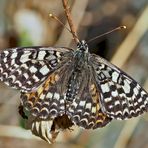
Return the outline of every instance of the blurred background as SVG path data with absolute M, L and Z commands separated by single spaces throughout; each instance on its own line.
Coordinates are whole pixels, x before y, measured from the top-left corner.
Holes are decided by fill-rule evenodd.
M 130 75 L 136 80 L 148 91 L 148 13 L 148 5 L 147 0 L 87 0 L 69 0 L 70 9 L 71 9 L 74 22 L 76 26 L 79 38 L 82 39 L 88 40 L 96 36 L 104 33 L 122 25 L 126 25 L 128 29 L 117 31 L 89 43 L 90 52 L 95 53 L 105 58 L 124 70 L 124 71 Z M 0 148 L 9 148 L 13 147 L 18 148 L 30 148 L 34 147 L 39 148 L 56 148 L 61 147 L 96 148 L 148 148 L 148 113 L 134 119 L 126 121 L 113 121 L 107 126 L 101 129 L 93 130 L 83 130 L 79 128 L 72 128 L 75 130 L 71 132 L 67 130 L 59 134 L 57 141 L 54 145 L 50 145 L 42 140 L 38 139 L 29 132 L 31 131 L 24 130 L 24 122 L 18 113 L 19 97 L 19 92 L 8 87 L 2 83 L 0 83 Z M 33 1 L 27 0 L 23 1 L 19 0 L 0 0 L 0 50 L 12 47 L 21 46 L 58 46 L 74 48 L 76 47 L 71 34 L 62 26 L 56 21 L 50 18 L 48 13 L 52 13 L 60 18 L 63 23 L 67 24 L 66 18 L 63 9 L 61 0 L 31 0 Z

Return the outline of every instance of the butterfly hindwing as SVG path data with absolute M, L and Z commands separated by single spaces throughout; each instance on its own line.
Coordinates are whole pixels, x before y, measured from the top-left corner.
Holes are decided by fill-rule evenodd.
M 92 59 L 93 66 L 96 72 L 96 77 L 97 85 L 100 90 L 102 97 L 101 95 L 100 101 L 102 105 L 102 111 L 105 113 L 110 117 L 118 119 L 125 119 L 138 116 L 139 115 L 148 110 L 148 96 L 145 90 L 141 88 L 141 86 L 134 80 L 129 76 L 126 74 L 121 70 L 112 64 L 108 62 L 104 59 L 94 55 L 92 57 L 93 61 Z
M 111 120 L 111 118 L 107 117 L 101 110 L 99 99 L 100 95 L 95 83 L 93 76 L 90 70 L 88 68 L 85 72 L 85 70 L 82 70 L 80 78 L 77 80 L 80 81 L 80 84 L 78 92 L 68 109 L 68 114 L 73 122 L 77 125 L 82 127 L 86 129 L 93 129 L 107 125 Z
M 0 53 L 0 80 L 4 82 L 8 85 L 14 88 L 20 89 L 26 91 L 30 91 L 35 89 L 43 82 L 44 82 L 48 75 L 65 63 L 66 63 L 69 58 L 71 58 L 71 50 L 67 48 L 63 48 L 43 47 L 26 47 L 20 48 L 22 47 L 18 48 L 13 48 L 5 50 Z

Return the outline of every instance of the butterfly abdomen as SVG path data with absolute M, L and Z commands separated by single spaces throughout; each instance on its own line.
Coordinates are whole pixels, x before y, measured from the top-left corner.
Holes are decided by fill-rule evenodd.
M 79 87 L 79 82 L 77 80 L 78 75 L 79 77 L 79 72 L 74 71 L 71 75 L 68 82 L 66 94 L 66 100 L 71 102 L 75 97 L 77 95 L 77 91 Z

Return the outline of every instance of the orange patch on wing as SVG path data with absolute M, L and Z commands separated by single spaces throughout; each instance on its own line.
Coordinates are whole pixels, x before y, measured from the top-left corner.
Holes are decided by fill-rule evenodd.
M 96 105 L 96 110 L 99 110 L 100 109 L 99 102 L 99 92 L 98 92 L 96 87 L 95 84 L 92 84 L 90 87 L 90 92 L 92 99 L 92 100 Z
M 101 110 L 99 110 L 96 116 L 97 117 L 96 120 L 95 124 L 94 129 L 106 126 L 111 120 L 112 119 L 107 116 L 108 115 L 103 114 Z
M 52 85 L 56 83 L 59 79 L 59 75 L 55 73 L 51 74 L 45 82 L 45 86 L 50 85 Z
M 99 97 L 100 97 L 99 93 L 95 84 L 91 84 L 93 85 L 90 85 L 90 92 L 92 99 L 93 103 L 95 103 L 96 109 L 96 115 L 95 128 L 102 127 L 106 125 L 106 124 L 110 122 L 110 118 L 106 117 L 108 116 L 104 114 L 101 110 L 100 104 L 99 101 Z
M 101 112 L 99 111 L 97 115 L 98 120 L 97 118 L 96 123 L 102 122 L 101 123 L 105 121 L 103 120 L 105 120 L 107 116 Z
M 90 91 L 93 101 L 97 103 L 99 99 L 99 97 L 96 86 L 93 84 L 90 86 Z
M 24 96 L 25 100 L 24 102 L 23 100 L 23 105 L 24 103 L 26 104 L 28 109 L 33 107 L 36 102 L 40 99 L 42 99 L 41 96 L 41 95 L 45 95 L 43 93 L 47 92 L 51 86 L 55 84 L 59 79 L 60 78 L 58 74 L 54 73 L 50 75 L 49 76 L 45 81 L 36 91 L 27 93 L 22 93 L 21 98 L 23 98 Z

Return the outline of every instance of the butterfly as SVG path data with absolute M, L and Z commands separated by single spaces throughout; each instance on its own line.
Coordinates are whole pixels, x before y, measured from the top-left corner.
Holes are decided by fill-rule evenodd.
M 134 80 L 120 69 L 106 60 L 99 56 L 94 54 L 90 54 L 88 46 L 85 40 L 83 40 L 77 43 L 77 49 L 75 50 L 69 48 L 61 47 L 57 48 L 53 47 L 22 47 L 3 50 L 0 54 L 0 80 L 12 88 L 19 89 L 21 93 L 21 106 L 19 111 L 23 117 L 27 119 L 29 124 L 28 128 L 36 135 L 49 142 L 56 138 L 57 134 L 62 130 L 66 129 L 70 129 L 71 126 L 76 125 L 86 129 L 94 129 L 103 127 L 110 123 L 112 119 L 122 120 L 138 116 L 148 110 L 148 93 Z M 23 110 L 27 110 L 29 112 L 29 116 L 24 115 Z

